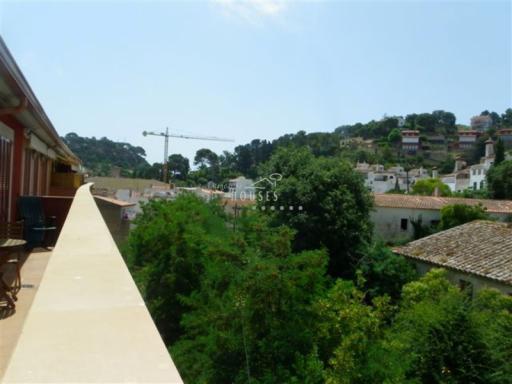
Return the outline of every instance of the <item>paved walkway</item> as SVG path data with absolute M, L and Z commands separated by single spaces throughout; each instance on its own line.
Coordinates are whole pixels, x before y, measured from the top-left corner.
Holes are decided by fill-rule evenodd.
M 22 268 L 22 287 L 18 294 L 18 300 L 16 303 L 16 309 L 14 313 L 10 313 L 0 309 L 0 379 L 3 375 L 4 371 L 15 348 L 25 320 L 34 298 L 52 252 L 46 251 L 38 251 L 36 250 L 29 255 L 24 262 Z

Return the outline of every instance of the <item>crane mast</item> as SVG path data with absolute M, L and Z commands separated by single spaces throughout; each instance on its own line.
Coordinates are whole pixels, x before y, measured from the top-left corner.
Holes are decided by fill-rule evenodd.
M 188 139 L 206 140 L 215 141 L 234 142 L 234 140 L 230 139 L 221 138 L 212 136 L 194 136 L 175 134 L 170 133 L 167 126 L 165 132 L 161 132 L 143 131 L 143 136 L 159 136 L 164 137 L 164 150 L 163 173 L 163 182 L 168 183 L 168 159 L 169 137 Z

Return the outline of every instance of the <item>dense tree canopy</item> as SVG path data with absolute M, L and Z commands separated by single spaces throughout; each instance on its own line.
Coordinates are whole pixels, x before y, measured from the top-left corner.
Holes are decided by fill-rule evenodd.
M 95 174 L 103 176 L 110 174 L 111 166 L 116 166 L 125 171 L 125 176 L 130 176 L 126 172 L 142 166 L 149 166 L 145 159 L 146 154 L 143 148 L 138 146 L 133 146 L 127 143 L 111 141 L 105 137 L 101 139 L 82 137 L 74 133 L 68 133 L 63 139 L 68 146 L 83 162 L 86 167 L 92 170 Z
M 441 217 L 439 227 L 442 230 L 444 230 L 476 220 L 488 220 L 489 216 L 485 209 L 482 205 L 473 205 L 473 206 L 462 204 L 445 205 L 441 210 Z
M 316 320 L 310 305 L 323 293 L 327 281 L 325 277 L 326 257 L 322 251 L 308 251 L 292 254 L 290 243 L 293 233 L 285 227 L 270 231 L 262 218 L 243 216 L 238 224 L 240 231 L 233 238 L 232 251 L 218 254 L 206 260 L 199 290 L 183 301 L 191 308 L 182 321 L 186 334 L 171 349 L 188 382 L 223 383 L 264 383 L 287 382 L 295 378 L 304 383 L 303 374 L 297 366 L 313 349 L 313 328 Z
M 328 259 L 326 251 L 315 249 L 296 252 L 293 248 L 294 231 L 285 225 L 275 226 L 271 217 L 252 209 L 244 211 L 237 217 L 226 216 L 218 202 L 205 202 L 191 195 L 183 195 L 172 201 L 153 201 L 146 205 L 130 235 L 126 253 L 128 264 L 185 383 L 319 384 L 428 383 L 507 383 L 512 375 L 512 298 L 492 290 L 482 290 L 471 300 L 469 291 L 462 291 L 448 281 L 444 270 L 433 270 L 418 280 L 407 262 L 379 244 L 364 248 L 357 272 L 348 280 L 334 279 L 326 274 Z M 291 171 L 300 164 L 295 161 L 282 166 Z M 350 199 L 341 201 L 351 209 Z M 307 152 L 295 156 L 309 158 Z
M 412 194 L 418 195 L 429 196 L 433 196 L 437 192 L 439 196 L 450 196 L 451 192 L 448 186 L 438 179 L 430 178 L 432 179 L 423 179 L 416 181 L 412 188 Z
M 512 199 L 512 160 L 502 161 L 500 164 L 491 167 L 487 174 L 487 183 L 488 189 L 492 197 L 496 199 Z
M 315 249 L 326 246 L 330 256 L 329 270 L 332 275 L 339 276 L 350 273 L 360 257 L 362 247 L 370 240 L 372 229 L 369 217 L 373 199 L 364 186 L 360 175 L 354 171 L 352 165 L 335 158 L 316 158 L 308 148 L 283 148 L 278 150 L 262 168 L 262 175 L 280 174 L 282 178 L 276 185 L 264 184 L 266 198 L 259 200 L 260 209 L 265 209 L 277 223 L 289 225 L 298 232 L 294 244 L 296 249 Z
M 169 156 L 168 163 L 169 171 L 171 176 L 171 180 L 174 178 L 184 180 L 187 178 L 190 168 L 189 160 L 180 154 L 173 154 Z
M 203 260 L 218 252 L 222 245 L 221 239 L 227 236 L 227 231 L 219 205 L 205 203 L 199 198 L 193 195 L 185 195 L 173 201 L 152 200 L 143 207 L 143 212 L 135 222 L 135 228 L 131 230 L 126 250 L 128 262 L 143 293 L 147 304 L 165 341 L 172 342 L 181 335 L 180 321 L 184 308 L 179 296 L 189 294 L 198 287 L 200 275 L 203 265 Z

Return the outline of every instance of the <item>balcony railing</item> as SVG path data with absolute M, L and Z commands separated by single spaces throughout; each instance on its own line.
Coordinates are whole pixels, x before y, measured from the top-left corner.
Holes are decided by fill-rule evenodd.
M 183 383 L 153 322 L 141 296 L 122 258 L 90 192 L 90 184 L 80 187 L 76 194 L 32 305 L 27 316 L 23 329 L 5 372 L 1 383 Z

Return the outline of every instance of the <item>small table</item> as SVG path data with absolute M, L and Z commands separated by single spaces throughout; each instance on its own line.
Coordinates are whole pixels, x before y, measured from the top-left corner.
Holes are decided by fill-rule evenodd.
M 19 258 L 19 254 L 23 249 L 26 243 L 26 240 L 16 239 L 0 239 L 0 267 L 10 262 L 9 257 L 13 253 L 18 251 L 18 258 L 17 262 L 20 262 Z M 11 286 L 4 281 L 3 276 L 3 272 L 4 271 L 0 270 L 0 296 L 5 298 L 10 308 L 14 309 L 15 305 L 14 301 L 17 300 L 16 294 Z M 17 266 L 17 279 L 21 285 L 20 268 L 19 263 Z

